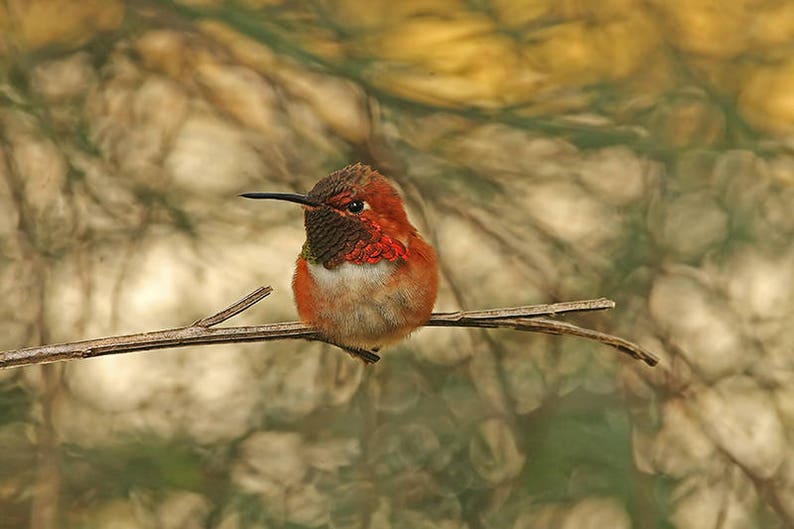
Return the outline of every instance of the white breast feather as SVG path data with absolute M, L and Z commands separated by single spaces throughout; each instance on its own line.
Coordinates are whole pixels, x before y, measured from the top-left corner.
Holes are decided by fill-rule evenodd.
M 346 299 L 347 298 L 360 300 L 362 296 L 369 296 L 385 284 L 394 268 L 395 264 L 384 259 L 375 264 L 365 264 L 359 265 L 346 262 L 332 269 L 328 269 L 320 264 L 309 264 L 309 272 L 317 285 L 319 291 L 330 297 Z
M 383 260 L 375 264 L 359 264 L 345 263 L 330 270 L 318 264 L 309 264 L 309 272 L 316 284 L 317 292 L 323 301 L 317 304 L 318 315 L 325 321 L 334 322 L 333 326 L 345 344 L 366 347 L 383 345 L 382 338 L 405 325 L 405 317 L 403 312 L 408 302 L 405 293 L 394 289 L 383 289 L 395 267 L 395 263 Z

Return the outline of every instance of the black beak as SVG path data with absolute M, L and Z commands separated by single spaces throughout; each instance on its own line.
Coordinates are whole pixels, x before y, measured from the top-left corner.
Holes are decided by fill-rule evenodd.
M 286 201 L 312 207 L 318 207 L 320 204 L 309 199 L 306 195 L 291 193 L 280 193 L 258 192 L 242 193 L 239 196 L 252 199 L 273 199 Z

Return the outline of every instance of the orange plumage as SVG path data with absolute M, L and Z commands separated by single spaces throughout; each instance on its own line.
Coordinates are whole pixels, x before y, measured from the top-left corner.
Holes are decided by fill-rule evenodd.
M 408 258 L 392 263 L 384 261 L 374 264 L 356 264 L 344 263 L 336 270 L 324 271 L 318 268 L 312 273 L 309 268 L 323 265 L 310 265 L 303 256 L 298 258 L 293 283 L 294 295 L 301 320 L 316 327 L 327 337 L 340 344 L 367 349 L 376 349 L 401 340 L 429 319 L 435 301 L 438 285 L 437 264 L 434 251 L 417 233 L 407 237 Z
M 401 340 L 429 319 L 436 297 L 438 285 L 438 268 L 434 250 L 421 236 L 407 218 L 401 198 L 387 179 L 375 170 L 363 164 L 355 164 L 333 173 L 319 181 L 307 195 L 276 193 L 250 193 L 243 195 L 252 198 L 268 198 L 292 201 L 304 205 L 307 239 L 297 262 L 293 283 L 293 289 L 298 311 L 302 321 L 316 327 L 326 340 L 351 349 L 374 350 Z

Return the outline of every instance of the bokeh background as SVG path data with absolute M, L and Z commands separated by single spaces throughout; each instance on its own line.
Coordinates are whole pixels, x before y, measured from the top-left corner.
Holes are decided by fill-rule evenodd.
M 307 191 L 318 178 L 353 161 L 369 162 L 398 182 L 415 224 L 437 248 L 443 267 L 438 309 L 475 309 L 607 296 L 619 302 L 616 310 L 576 320 L 642 343 L 663 358 L 653 370 L 602 346 L 574 339 L 494 331 L 424 329 L 368 369 L 326 345 L 290 341 L 160 351 L 0 371 L 0 528 L 287 528 L 380 529 L 794 528 L 794 155 L 794 2 L 787 0 L 410 0 L 225 0 L 6 0 L 0 4 L 0 347 L 9 348 L 178 326 L 212 313 L 260 285 L 273 285 L 275 294 L 229 323 L 262 323 L 296 319 L 288 284 L 304 235 L 299 207 L 236 199 L 243 190 Z

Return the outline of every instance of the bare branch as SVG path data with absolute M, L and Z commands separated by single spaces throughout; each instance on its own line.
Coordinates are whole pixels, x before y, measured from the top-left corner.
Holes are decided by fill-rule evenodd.
M 380 358 L 373 352 L 354 349 L 330 342 L 319 334 L 317 330 L 300 322 L 273 323 L 268 325 L 211 328 L 245 310 L 265 297 L 273 290 L 269 287 L 261 287 L 226 309 L 185 327 L 66 343 L 31 347 L 0 352 L 0 368 L 25 366 L 79 358 L 85 358 L 138 351 L 197 345 L 268 341 L 284 339 L 300 339 L 322 341 L 339 347 L 369 363 L 375 363 Z M 565 322 L 544 317 L 568 313 L 609 309 L 615 307 L 613 300 L 599 299 L 511 308 L 433 314 L 426 326 L 485 328 L 500 328 L 559 335 L 572 335 L 597 341 L 613 347 L 653 367 L 659 360 L 651 353 L 630 341 L 604 333 Z
M 490 319 L 469 318 L 465 312 L 459 320 L 452 321 L 436 319 L 435 314 L 425 326 L 446 326 L 492 328 L 505 328 L 514 330 L 547 334 L 576 336 L 593 340 L 612 347 L 652 366 L 657 365 L 659 360 L 656 356 L 638 345 L 622 338 L 599 331 L 578 326 L 571 323 L 537 316 L 525 317 L 510 317 Z M 580 303 L 587 303 L 600 300 L 588 300 Z M 516 309 L 506 309 L 507 313 Z
M 540 316 L 553 316 L 573 312 L 579 312 L 611 309 L 615 307 L 615 302 L 605 298 L 597 298 L 599 299 L 524 306 L 512 308 L 491 309 L 472 311 L 462 311 L 442 313 L 434 313 L 431 319 L 432 322 L 438 322 L 437 326 L 442 326 L 442 321 L 451 322 L 497 319 L 518 318 L 526 318 Z
M 234 303 L 225 309 L 213 315 L 196 321 L 191 325 L 206 328 L 219 324 L 242 312 L 270 294 L 274 290 L 269 286 L 258 288 L 240 300 Z

